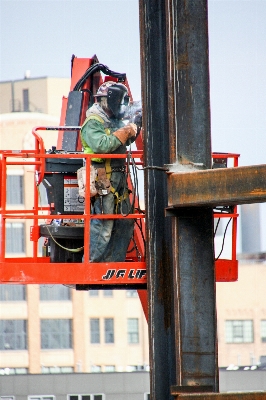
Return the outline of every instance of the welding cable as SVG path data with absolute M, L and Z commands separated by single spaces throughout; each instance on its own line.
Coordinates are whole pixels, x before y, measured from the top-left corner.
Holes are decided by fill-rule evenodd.
M 130 203 L 130 207 L 127 206 L 127 213 L 124 213 L 123 210 L 123 200 L 121 201 L 120 212 L 123 217 L 127 217 L 132 211 L 135 201 L 135 188 L 133 184 L 131 175 L 130 170 L 131 152 L 131 147 L 127 155 L 127 172 L 125 176 L 124 177 L 124 181 L 122 199 L 124 199 L 125 198 L 126 192 L 129 189 L 126 189 L 126 183 L 128 179 L 129 178 L 131 182 L 132 190 L 132 200 Z
M 220 257 L 223 251 L 225 239 L 227 229 L 232 219 L 232 217 L 231 217 L 228 222 L 225 229 L 223 237 L 222 247 L 220 252 L 217 258 L 215 258 L 215 261 L 217 261 Z
M 135 161 L 134 159 L 132 165 L 132 170 L 134 182 L 134 184 L 136 188 L 136 192 L 137 196 L 136 195 L 137 201 L 137 205 L 136 209 L 140 212 L 144 213 L 140 208 L 139 196 L 138 181 L 137 171 Z M 145 252 L 145 240 L 144 236 L 143 231 L 142 219 L 139 220 L 135 219 L 136 226 L 137 226 L 139 230 L 143 241 L 144 247 L 144 252 Z M 144 253 L 144 257 L 145 257 L 145 253 Z
M 127 177 L 129 177 L 130 178 L 133 191 L 133 199 L 131 203 L 131 209 L 132 209 L 136 201 L 137 203 L 137 207 L 134 207 L 144 214 L 144 213 L 141 209 L 140 211 L 139 197 L 138 182 L 137 171 L 135 161 L 133 157 L 132 156 L 131 151 L 129 151 L 127 159 Z M 132 239 L 134 244 L 135 245 L 126 252 L 129 253 L 136 249 L 136 250 L 138 257 L 142 255 L 138 248 L 134 237 L 134 230 L 133 232 Z M 137 219 L 134 219 L 134 224 L 135 222 L 138 227 L 140 231 L 142 239 L 144 244 L 144 249 L 145 247 L 145 240 L 142 227 L 142 220 L 140 220 L 140 224 L 139 224 Z M 145 258 L 145 253 L 144 256 Z
M 132 158 L 132 170 L 133 180 L 133 184 L 135 188 L 137 204 L 136 207 L 136 211 L 137 209 L 139 213 L 141 213 L 145 214 L 143 210 L 141 210 L 139 199 L 139 194 L 138 179 L 138 175 L 137 171 L 140 169 L 137 166 L 134 158 Z M 140 232 L 144 245 L 144 250 L 145 248 L 145 239 L 143 231 L 143 228 L 142 219 L 139 220 L 135 219 L 135 222 Z M 145 253 L 144 256 L 145 258 Z

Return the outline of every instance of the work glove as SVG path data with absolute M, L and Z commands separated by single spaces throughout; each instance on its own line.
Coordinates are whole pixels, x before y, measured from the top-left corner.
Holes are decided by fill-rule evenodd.
M 112 134 L 115 136 L 120 140 L 123 145 L 127 142 L 127 140 L 136 136 L 137 132 L 137 128 L 136 124 L 132 123 L 130 123 L 120 128 Z

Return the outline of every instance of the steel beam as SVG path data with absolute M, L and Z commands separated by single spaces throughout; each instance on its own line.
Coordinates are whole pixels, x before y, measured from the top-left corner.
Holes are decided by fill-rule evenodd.
M 179 365 L 176 383 L 180 386 L 198 386 L 198 390 L 207 386 L 212 386 L 212 391 L 217 392 L 219 388 L 218 381 L 218 374 L 215 284 L 214 265 L 213 224 L 212 209 L 198 207 L 193 215 L 180 215 L 172 220 L 176 254 L 175 263 L 178 288 L 175 298 L 175 311 L 179 318 L 176 331 L 176 340 L 179 345 Z M 172 131 L 176 138 L 176 166 L 181 165 L 185 169 L 193 165 L 204 168 L 211 168 L 210 104 L 209 93 L 208 27 L 208 19 L 207 0 L 190 1 L 186 0 L 177 1 L 167 0 L 168 28 L 168 47 L 171 51 L 172 56 L 168 58 L 168 84 L 171 89 L 169 100 L 169 117 L 171 121 Z
M 256 165 L 246 167 L 228 168 L 210 169 L 202 171 L 183 173 L 170 173 L 168 179 L 168 194 L 169 206 L 177 207 L 204 206 L 208 206 L 213 207 L 221 205 L 232 205 L 266 202 L 266 165 Z
M 140 0 L 140 25 L 143 103 L 144 107 L 145 153 L 145 161 L 147 169 L 145 173 L 145 185 L 147 252 L 148 286 L 149 296 L 149 322 L 151 385 L 151 400 L 171 400 L 170 387 L 173 383 L 182 386 L 212 387 L 213 392 L 218 390 L 218 379 L 216 333 L 215 288 L 213 239 L 213 220 L 211 208 L 198 208 L 194 218 L 185 215 L 172 218 L 172 222 L 164 218 L 163 213 L 167 203 L 166 176 L 154 167 L 172 163 L 195 164 L 211 168 L 210 112 L 209 105 L 208 36 L 207 9 L 207 0 L 190 1 L 186 0 Z

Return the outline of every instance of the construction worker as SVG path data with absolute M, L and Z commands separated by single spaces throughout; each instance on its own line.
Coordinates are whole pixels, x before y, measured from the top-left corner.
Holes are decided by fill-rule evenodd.
M 85 153 L 93 154 L 125 154 L 127 150 L 125 147 L 135 140 L 137 129 L 135 124 L 124 125 L 122 121 L 123 115 L 123 110 L 129 101 L 128 91 L 125 85 L 111 81 L 107 81 L 100 86 L 95 97 L 96 101 L 93 106 L 88 109 L 86 115 L 86 119 L 81 130 L 81 140 L 83 147 Z M 110 214 L 119 213 L 123 215 L 127 215 L 133 212 L 129 197 L 126 175 L 125 158 L 106 159 L 92 158 L 92 164 L 97 170 L 96 186 L 98 193 L 94 198 L 93 202 L 93 214 Z M 128 246 L 133 233 L 134 219 L 92 219 L 90 226 L 90 262 L 120 262 L 125 261 Z

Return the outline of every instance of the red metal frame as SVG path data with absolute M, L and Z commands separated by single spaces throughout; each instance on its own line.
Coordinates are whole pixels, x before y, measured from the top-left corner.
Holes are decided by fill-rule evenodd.
M 237 211 L 237 206 L 233 206 L 233 213 L 214 213 L 214 218 L 228 218 L 226 219 L 232 218 L 232 236 L 231 240 L 232 246 L 232 252 L 231 259 L 224 259 L 220 258 L 217 260 L 215 262 L 216 282 L 233 282 L 238 280 L 238 263 L 236 251 L 237 239 L 237 219 L 239 215 Z M 238 159 L 240 155 L 235 153 L 228 153 L 224 154 L 224 153 L 219 154 L 215 153 L 212 157 L 223 159 L 233 159 L 233 167 L 238 167 Z

